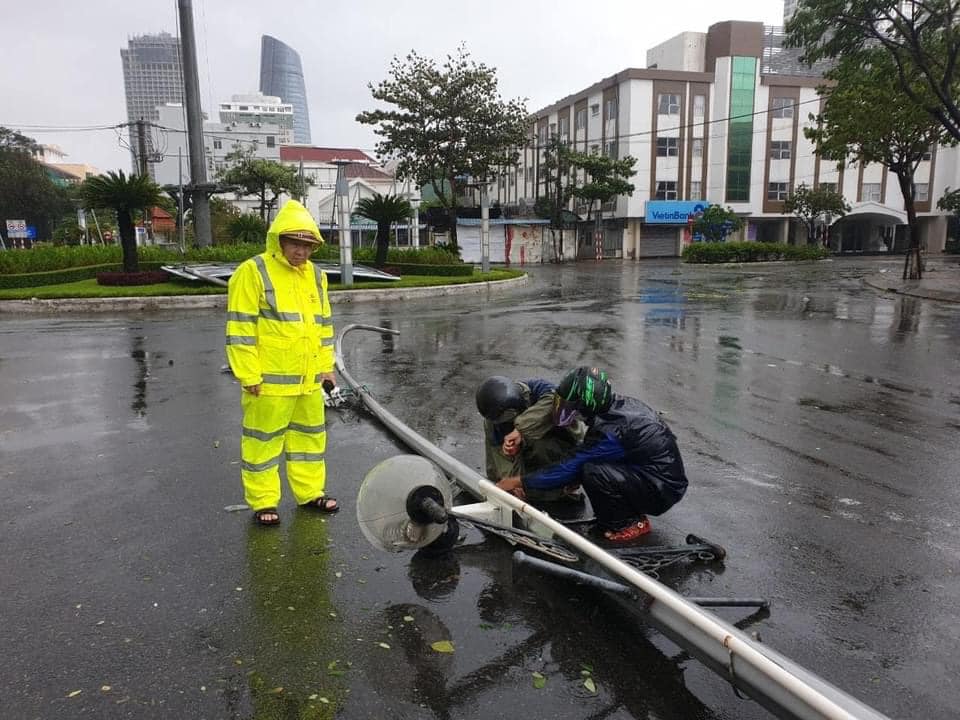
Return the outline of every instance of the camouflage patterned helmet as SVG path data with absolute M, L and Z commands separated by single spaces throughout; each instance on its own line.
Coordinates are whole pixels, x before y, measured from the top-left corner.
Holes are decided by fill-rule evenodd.
M 581 367 L 567 373 L 558 387 L 554 407 L 554 423 L 559 426 L 572 425 L 576 412 L 588 418 L 606 411 L 610 407 L 613 398 L 612 387 L 605 371 L 598 368 Z

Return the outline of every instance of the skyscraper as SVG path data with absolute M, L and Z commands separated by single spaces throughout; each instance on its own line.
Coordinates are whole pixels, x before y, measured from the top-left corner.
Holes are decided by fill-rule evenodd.
M 294 142 L 298 144 L 310 144 L 311 134 L 303 71 L 300 58 L 297 52 L 282 42 L 268 35 L 262 35 L 260 81 L 260 92 L 266 95 L 280 97 L 284 103 L 292 104 L 294 112 Z
M 182 103 L 184 98 L 181 66 L 180 39 L 165 32 L 152 35 L 140 35 L 128 39 L 128 47 L 120 51 L 122 60 L 128 121 L 135 122 L 141 119 L 155 123 L 158 118 L 158 107 L 168 103 Z M 136 161 L 137 135 L 132 127 L 130 134 L 131 146 L 134 152 L 134 171 L 138 170 Z M 148 153 L 150 147 L 148 130 Z

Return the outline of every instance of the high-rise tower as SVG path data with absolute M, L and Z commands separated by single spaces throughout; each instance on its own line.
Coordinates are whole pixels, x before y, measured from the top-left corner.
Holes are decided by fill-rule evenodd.
M 181 65 L 180 39 L 165 32 L 136 36 L 129 39 L 127 48 L 121 49 L 128 122 L 135 122 L 141 119 L 154 123 L 158 118 L 158 107 L 168 103 L 183 103 L 183 87 Z M 136 151 L 138 139 L 134 127 L 130 130 L 131 147 Z M 135 156 L 134 171 L 138 170 Z
M 266 95 L 280 97 L 284 103 L 292 104 L 294 113 L 294 142 L 298 144 L 310 144 L 311 136 L 309 116 L 302 65 L 298 53 L 286 44 L 268 35 L 263 35 L 261 49 L 260 80 L 260 92 Z

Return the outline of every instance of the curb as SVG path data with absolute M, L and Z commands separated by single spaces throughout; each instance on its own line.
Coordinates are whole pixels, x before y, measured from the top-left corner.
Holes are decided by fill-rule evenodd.
M 86 313 L 123 311 L 154 312 L 175 309 L 226 309 L 227 294 L 215 295 L 97 298 L 78 298 L 11 300 L 0 300 L 0 314 L 73 312 Z M 425 287 L 394 289 L 346 290 L 329 292 L 330 305 L 362 302 L 372 302 L 448 296 L 490 293 L 511 289 L 527 284 L 530 275 L 525 274 L 520 277 L 503 280 Z
M 944 302 L 956 303 L 960 304 L 960 292 L 931 289 L 895 287 L 879 282 L 872 278 L 863 278 L 863 283 L 873 289 L 883 292 Z

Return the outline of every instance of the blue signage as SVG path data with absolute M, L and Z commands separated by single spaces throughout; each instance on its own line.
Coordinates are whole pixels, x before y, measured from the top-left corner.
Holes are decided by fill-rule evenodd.
M 686 225 L 691 217 L 695 217 L 703 212 L 711 203 L 704 201 L 648 201 L 646 205 L 645 224 L 654 224 Z
M 37 230 L 35 226 L 26 226 L 25 237 L 32 240 L 37 238 Z

